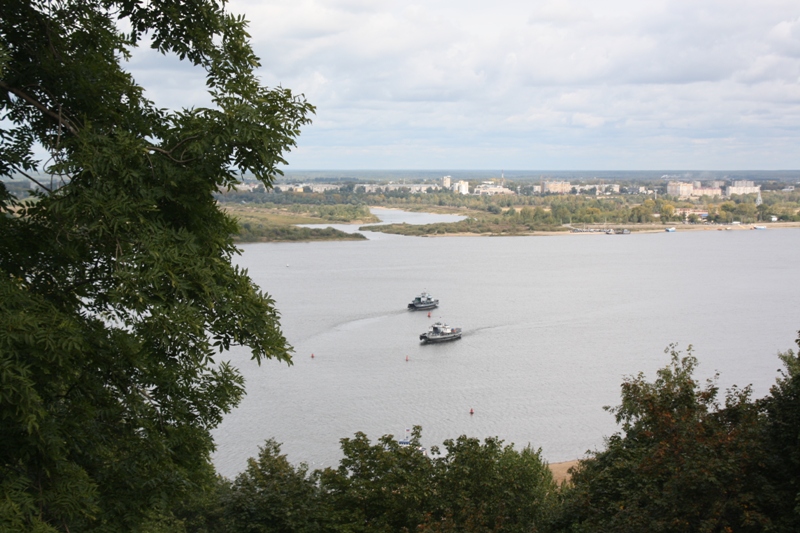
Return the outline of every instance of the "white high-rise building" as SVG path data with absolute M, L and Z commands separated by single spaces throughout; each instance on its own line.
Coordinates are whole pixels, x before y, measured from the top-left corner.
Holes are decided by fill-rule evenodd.
M 667 193 L 668 195 L 680 198 L 686 198 L 691 197 L 695 186 L 691 183 L 678 182 L 670 181 L 667 185 Z
M 570 182 L 564 181 L 545 181 L 544 184 L 544 193 L 563 194 L 567 194 L 571 192 L 572 186 Z
M 745 180 L 737 180 L 732 183 L 732 185 L 727 187 L 726 191 L 726 195 L 730 196 L 734 194 L 754 194 L 760 192 L 760 185 L 756 186 L 753 181 Z
M 467 181 L 462 180 L 455 183 L 453 187 L 454 191 L 460 194 L 465 195 L 469 195 L 469 185 Z

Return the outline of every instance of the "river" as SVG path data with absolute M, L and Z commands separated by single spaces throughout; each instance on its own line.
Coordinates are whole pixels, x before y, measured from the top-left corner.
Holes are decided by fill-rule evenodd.
M 373 438 L 390 433 L 399 437 L 413 425 L 422 425 L 425 447 L 462 434 L 481 438 L 496 436 L 519 447 L 531 444 L 551 463 L 580 458 L 617 430 L 613 418 L 602 406 L 618 404 L 622 378 L 642 372 L 650 378 L 669 361 L 663 350 L 672 342 L 684 351 L 690 343 L 701 364 L 695 377 L 703 381 L 718 372 L 720 387 L 752 384 L 756 398 L 767 394 L 781 364 L 775 354 L 793 347 L 800 324 L 800 284 L 796 283 L 800 256 L 800 228 L 761 231 L 705 231 L 607 236 L 576 234 L 536 237 L 409 237 L 369 233 L 367 241 L 245 244 L 237 263 L 248 269 L 252 279 L 275 299 L 285 335 L 296 350 L 292 367 L 271 360 L 256 366 L 245 349 L 234 349 L 227 355 L 246 377 L 247 396 L 214 432 L 218 449 L 213 459 L 221 475 L 235 476 L 266 438 L 276 438 L 291 461 L 308 463 L 312 468 L 338 465 L 340 439 L 361 431 Z M 464 329 L 463 339 L 442 345 L 420 345 L 418 337 L 436 318 Z M 446 216 L 376 210 L 383 221 L 419 223 L 453 219 Z M 408 301 L 426 289 L 442 302 L 432 314 L 406 311 Z

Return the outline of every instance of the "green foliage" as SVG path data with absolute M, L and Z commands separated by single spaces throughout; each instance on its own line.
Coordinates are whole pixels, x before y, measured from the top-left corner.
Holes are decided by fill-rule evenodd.
M 247 223 L 242 225 L 234 240 L 241 242 L 277 242 L 284 241 L 288 242 L 328 240 L 366 240 L 365 236 L 359 233 L 347 233 L 330 227 L 326 228 L 312 228 L 292 226 L 280 226 L 268 224 Z
M 402 446 L 390 435 L 382 437 L 374 446 L 363 433 L 357 433 L 353 439 L 342 439 L 341 445 L 344 456 L 337 469 L 328 468 L 320 473 L 320 484 L 326 505 L 331 511 L 330 519 L 335 529 L 356 532 L 389 532 L 412 531 L 424 520 L 426 512 L 435 505 L 433 481 L 433 463 L 425 456 L 420 448 L 421 429 L 415 426 L 409 446 Z
M 711 381 L 701 388 L 691 376 L 698 362 L 690 351 L 685 357 L 670 346 L 671 364 L 659 371 L 654 382 L 647 382 L 641 374 L 622 383 L 622 404 L 611 410 L 622 425 L 623 434 L 616 434 L 608 440 L 606 449 L 595 453 L 593 457 L 580 463 L 572 478 L 573 486 L 567 493 L 562 526 L 571 531 L 643 532 L 764 531 L 771 525 L 769 513 L 773 492 L 762 467 L 765 457 L 761 441 L 761 422 L 758 409 L 749 399 L 750 389 L 734 389 L 728 392 L 724 408 L 716 404 L 717 388 Z
M 800 220 L 800 192 L 766 191 L 762 193 L 764 204 L 759 208 L 755 208 L 755 195 L 736 195 L 729 200 L 718 197 L 704 197 L 690 201 L 665 200 L 661 197 L 657 200 L 641 195 L 589 196 L 580 194 L 560 195 L 532 195 L 529 186 L 510 186 L 524 193 L 517 195 L 478 196 L 456 194 L 450 191 L 430 190 L 426 194 L 411 193 L 409 189 L 387 190 L 366 193 L 363 186 L 350 185 L 322 193 L 279 192 L 270 190 L 247 192 L 231 191 L 218 195 L 220 202 L 239 202 L 283 206 L 312 210 L 312 206 L 326 205 L 379 206 L 396 207 L 408 210 L 431 211 L 444 207 L 452 210 L 480 212 L 472 215 L 483 219 L 483 213 L 494 215 L 502 213 L 509 217 L 519 214 L 529 229 L 542 230 L 546 227 L 557 227 L 563 224 L 611 224 L 668 222 L 677 218 L 676 207 L 709 210 L 709 222 L 731 222 L 735 217 L 744 222 L 752 222 L 756 218 L 767 221 L 772 214 L 786 221 Z M 515 209 L 503 211 L 507 206 Z
M 249 345 L 256 360 L 271 357 L 290 362 L 290 349 L 281 332 L 272 300 L 256 288 L 245 272 L 233 266 L 235 222 L 218 209 L 212 193 L 236 183 L 236 171 L 252 172 L 268 186 L 313 108 L 287 90 L 261 88 L 253 72 L 259 64 L 248 44 L 244 19 L 225 14 L 220 3 L 210 0 L 176 4 L 166 0 L 148 2 L 68 0 L 61 2 L 3 2 L 0 20 L 0 106 L 5 117 L 0 134 L 0 175 L 33 178 L 35 146 L 44 147 L 51 156 L 46 170 L 55 186 L 42 182 L 37 202 L 21 204 L 0 181 L 0 322 L 0 478 L 4 497 L 0 509 L 0 528 L 24 530 L 119 531 L 169 524 L 173 502 L 214 481 L 209 459 L 213 447 L 210 432 L 243 395 L 243 381 L 234 369 L 214 356 L 234 344 Z M 147 34 L 160 52 L 173 53 L 205 71 L 213 107 L 168 112 L 155 106 L 118 62 Z
M 770 395 L 760 402 L 766 414 L 765 427 L 765 448 L 767 452 L 766 469 L 776 494 L 775 505 L 773 512 L 775 526 L 774 530 L 781 532 L 792 532 L 800 530 L 800 355 L 791 350 L 779 355 L 786 368 L 770 391 Z M 800 348 L 800 335 L 796 342 Z
M 423 531 L 459 531 L 486 532 L 490 531 L 521 532 L 540 531 L 549 520 L 556 501 L 556 486 L 549 469 L 542 459 L 540 450 L 534 451 L 529 446 L 517 452 L 511 445 L 504 446 L 501 440 L 490 438 L 481 443 L 478 439 L 462 436 L 457 439 L 444 441 L 446 452 L 441 458 L 435 459 L 435 478 L 439 497 L 436 511 L 430 514 Z
M 326 205 L 319 205 L 295 203 L 290 206 L 289 211 L 293 213 L 300 213 L 319 218 L 332 222 L 348 223 L 356 220 L 370 220 L 377 221 L 377 217 L 371 214 L 369 208 L 365 205 L 342 204 Z
M 568 231 L 568 229 L 558 225 L 540 224 L 535 219 L 526 223 L 517 216 L 510 216 L 496 215 L 479 218 L 471 217 L 458 222 L 446 223 L 438 223 L 422 225 L 402 224 L 394 224 L 367 226 L 360 227 L 359 231 L 370 231 L 413 236 L 422 236 L 441 235 L 461 233 L 468 233 L 502 235 L 515 235 L 527 233 L 534 231 Z
M 374 445 L 362 432 L 341 441 L 343 456 L 339 466 L 308 474 L 305 465 L 296 468 L 289 464 L 274 441 L 267 441 L 256 459 L 249 459 L 247 470 L 232 484 L 219 485 L 216 502 L 204 501 L 207 513 L 197 513 L 198 506 L 182 513 L 189 532 L 212 533 L 323 531 L 372 532 L 434 532 L 455 531 L 480 532 L 523 532 L 544 531 L 557 500 L 557 488 L 539 452 L 528 448 L 518 451 L 496 439 L 487 439 L 483 442 L 463 436 L 443 443 L 447 452 L 440 456 L 437 448 L 432 448 L 432 458 L 420 447 L 421 428 L 414 427 L 409 441 L 400 443 L 391 435 L 382 436 Z
M 421 429 L 415 426 L 409 445 L 403 447 L 391 436 L 383 436 L 375 446 L 361 432 L 353 439 L 342 439 L 343 459 L 338 469 L 327 469 L 320 474 L 321 487 L 335 530 L 374 532 L 417 531 L 524 532 L 537 531 L 552 510 L 556 489 L 551 473 L 541 459 L 540 452 L 526 448 L 520 452 L 496 439 L 487 439 L 483 442 L 464 436 L 444 442 L 446 452 L 439 457 L 438 449 L 432 449 L 433 458 L 428 458 L 420 447 Z
M 285 456 L 280 454 L 280 446 L 273 440 L 269 440 L 260 448 L 258 458 L 249 458 L 246 470 L 240 474 L 222 499 L 223 509 L 224 531 L 228 533 L 258 532 L 263 533 L 299 533 L 320 531 L 320 521 L 323 515 L 319 499 L 319 490 L 315 482 L 307 473 L 307 467 L 303 465 L 295 467 L 289 463 Z

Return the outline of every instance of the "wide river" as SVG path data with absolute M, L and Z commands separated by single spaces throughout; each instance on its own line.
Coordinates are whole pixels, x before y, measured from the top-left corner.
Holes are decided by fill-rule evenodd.
M 244 245 L 239 264 L 247 268 L 253 280 L 275 299 L 285 335 L 295 350 L 293 366 L 270 361 L 256 366 L 246 349 L 233 349 L 228 355 L 246 378 L 247 396 L 214 433 L 218 448 L 214 460 L 221 475 L 236 476 L 267 438 L 276 438 L 291 461 L 308 463 L 312 468 L 337 465 L 340 457 L 339 440 L 361 430 L 373 439 L 388 433 L 400 437 L 413 425 L 422 425 L 425 447 L 463 434 L 481 438 L 496 436 L 519 447 L 531 444 L 551 463 L 580 458 L 617 430 L 613 417 L 602 406 L 618 404 L 622 378 L 643 372 L 649 378 L 670 360 L 663 350 L 674 342 L 684 351 L 690 343 L 701 364 L 696 377 L 702 382 L 718 373 L 720 387 L 752 384 L 755 398 L 766 395 L 782 367 L 776 353 L 793 347 L 800 324 L 800 229 L 774 229 L 765 231 L 703 231 L 609 236 L 576 234 L 541 237 L 407 237 L 370 233 L 368 241 Z M 419 337 L 436 318 L 464 329 L 463 339 L 440 345 L 420 345 Z M 443 216 L 374 210 L 384 220 L 418 223 L 453 219 Z M 441 301 L 434 313 L 406 311 L 408 301 L 425 289 Z

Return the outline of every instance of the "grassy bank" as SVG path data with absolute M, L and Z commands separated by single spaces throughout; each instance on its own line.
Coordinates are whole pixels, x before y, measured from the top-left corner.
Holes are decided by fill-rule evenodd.
M 331 228 L 314 228 L 298 227 L 297 224 L 323 224 L 330 221 L 322 218 L 285 210 L 251 205 L 224 204 L 223 209 L 239 221 L 240 231 L 234 238 L 237 242 L 283 242 L 306 241 L 357 240 L 366 239 L 361 233 L 352 234 Z
M 509 217 L 499 216 L 484 216 L 479 218 L 471 217 L 458 222 L 421 225 L 397 224 L 374 226 L 363 226 L 358 229 L 362 231 L 372 231 L 412 236 L 426 236 L 468 234 L 495 235 L 527 235 L 536 232 L 568 232 L 568 229 L 557 225 L 526 223 Z

